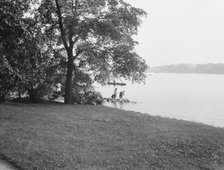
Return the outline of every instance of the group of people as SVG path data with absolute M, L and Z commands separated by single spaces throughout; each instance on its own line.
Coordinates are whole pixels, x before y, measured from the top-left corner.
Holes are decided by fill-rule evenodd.
M 117 98 L 117 88 L 115 88 L 113 95 L 110 97 L 114 100 L 118 99 Z M 122 100 L 124 96 L 125 91 L 121 91 L 119 94 L 119 99 Z

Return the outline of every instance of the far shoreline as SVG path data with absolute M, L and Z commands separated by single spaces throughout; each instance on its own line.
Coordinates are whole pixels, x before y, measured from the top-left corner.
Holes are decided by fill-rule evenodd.
M 219 75 L 223 76 L 224 74 L 224 73 L 198 73 L 184 72 L 180 73 L 182 72 L 149 72 L 147 73 L 151 75 L 150 76 L 153 74 L 179 74 L 188 75 L 186 74 L 193 75 Z

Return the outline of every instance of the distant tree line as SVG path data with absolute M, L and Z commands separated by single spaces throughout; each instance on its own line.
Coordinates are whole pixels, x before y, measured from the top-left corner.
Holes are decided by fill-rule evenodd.
M 215 64 L 209 63 L 207 64 L 195 64 L 197 65 L 191 64 L 184 64 L 170 65 L 158 66 L 152 67 L 150 68 L 150 72 L 159 73 L 193 73 L 216 74 L 224 74 L 224 65 L 223 63 Z

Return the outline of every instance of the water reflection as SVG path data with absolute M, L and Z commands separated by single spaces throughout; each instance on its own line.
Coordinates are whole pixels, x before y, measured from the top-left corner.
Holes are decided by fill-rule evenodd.
M 138 107 L 140 107 L 138 106 L 142 107 L 142 103 L 139 103 L 131 101 L 125 102 L 127 101 L 114 101 L 116 102 L 112 101 L 106 101 L 108 102 L 104 102 L 103 105 L 109 107 L 111 107 L 124 110 L 128 110 L 139 111 Z
M 110 102 L 111 107 L 117 108 L 120 109 L 124 109 L 124 102 L 116 101 L 112 101 L 114 102 Z M 108 103 L 109 103 L 109 102 L 108 101 Z

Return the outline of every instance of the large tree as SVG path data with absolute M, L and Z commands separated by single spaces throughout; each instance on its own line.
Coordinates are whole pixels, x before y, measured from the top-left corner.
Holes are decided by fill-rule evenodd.
M 47 34 L 52 34 L 50 35 L 59 40 L 55 44 L 59 48 L 63 47 L 66 52 L 67 60 L 67 68 L 65 88 L 65 103 L 71 103 L 73 79 L 75 76 L 75 70 L 83 71 L 92 75 L 96 81 L 103 83 L 112 77 L 117 78 L 123 78 L 131 80 L 135 82 L 140 82 L 144 80 L 147 66 L 144 60 L 134 52 L 134 48 L 137 42 L 133 40 L 132 36 L 137 34 L 138 27 L 141 22 L 141 17 L 147 14 L 141 9 L 135 8 L 122 0 L 42 0 L 38 10 L 39 12 L 39 19 L 44 26 L 42 30 Z
M 26 0 L 20 1 L 16 1 L 10 0 L 12 1 L 2 0 L 4 1 L 0 1 L 0 78 L 0 101 L 4 101 L 8 92 L 12 90 L 16 85 L 18 81 L 19 77 L 17 73 L 17 69 L 13 69 L 13 68 L 10 61 L 13 61 L 18 49 L 17 47 L 20 43 L 23 36 L 24 31 L 23 26 L 24 26 L 23 19 L 23 12 L 28 10 L 28 1 Z M 16 62 L 12 62 L 15 64 L 16 66 Z
M 46 36 L 42 34 L 42 26 L 38 20 L 33 19 L 33 17 L 26 15 L 29 13 L 30 15 L 29 9 L 31 0 L 23 0 L 19 1 L 15 0 L 4 0 L 0 2 L 0 62 L 0 101 L 4 101 L 6 99 L 8 92 L 16 92 L 21 93 L 28 92 L 30 97 L 33 101 L 35 100 L 38 92 L 44 88 L 42 87 L 51 86 L 57 83 L 55 80 L 58 76 L 54 74 L 60 70 L 59 63 L 61 63 L 61 57 L 57 50 L 54 50 L 51 45 L 49 39 L 46 39 Z

